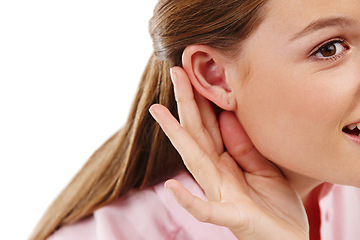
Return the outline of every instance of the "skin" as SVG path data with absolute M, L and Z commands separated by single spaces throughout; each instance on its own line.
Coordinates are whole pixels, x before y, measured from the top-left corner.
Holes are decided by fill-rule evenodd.
M 174 180 L 170 180 L 165 183 L 165 187 L 172 193 L 180 205 L 200 221 L 228 227 L 238 239 L 244 240 L 269 239 L 308 239 L 308 225 L 305 212 L 299 196 L 289 184 L 275 165 L 271 163 L 260 154 L 249 139 L 240 123 L 234 114 L 226 111 L 220 114 L 218 123 L 214 111 L 208 101 L 195 92 L 193 93 L 191 84 L 185 72 L 180 68 L 172 69 L 176 97 L 181 125 L 177 121 L 165 107 L 160 105 L 154 105 L 149 109 L 151 114 L 161 127 L 182 157 L 186 166 L 204 191 L 209 201 L 204 201 L 193 195 L 178 182 Z M 270 237 L 275 231 L 276 235 Z M 227 151 L 223 148 L 225 144 Z
M 287 176 L 297 187 L 302 196 L 306 196 L 319 182 L 326 181 L 360 187 L 360 166 L 359 162 L 360 146 L 349 139 L 342 130 L 343 127 L 360 119 L 360 54 L 358 50 L 360 45 L 360 9 L 356 7 L 360 2 L 356 0 L 334 1 L 316 0 L 318 1 L 304 0 L 300 1 L 271 1 L 265 20 L 245 44 L 241 59 L 246 59 L 250 72 L 245 82 L 237 79 L 244 67 L 239 64 L 228 74 L 232 74 L 231 84 L 237 102 L 236 113 L 251 139 L 262 154 L 280 166 Z M 344 25 L 339 24 L 322 28 L 295 39 L 293 37 L 312 22 L 322 18 L 343 17 L 352 19 L 352 23 Z M 338 53 L 326 58 L 320 52 L 315 56 L 309 57 L 313 49 L 329 41 L 336 41 L 346 39 L 345 43 L 334 42 Z M 299 183 L 306 181 L 306 186 Z
M 350 185 L 360 187 L 359 140 L 344 133 L 342 129 L 349 124 L 360 121 L 360 17 L 359 0 L 330 1 L 292 0 L 270 0 L 267 6 L 265 18 L 256 31 L 244 42 L 237 58 L 229 59 L 207 47 L 193 46 L 185 50 L 183 60 L 184 69 L 176 68 L 172 70 L 179 111 L 181 127 L 164 107 L 157 105 L 153 106 L 150 111 L 179 152 L 188 168 L 207 195 L 209 202 L 205 202 L 193 196 L 176 181 L 169 181 L 166 185 L 181 205 L 199 220 L 229 227 L 239 239 L 310 239 L 319 239 L 319 217 L 316 203 L 320 184 L 326 182 Z M 221 114 L 218 123 L 210 105 L 206 103 L 205 97 L 222 108 L 236 114 Z M 319 19 L 326 20 L 321 24 L 314 25 Z M 304 205 L 311 214 L 305 215 Z M 325 47 L 331 48 L 335 51 L 324 51 Z M 196 91 L 192 93 L 192 85 Z

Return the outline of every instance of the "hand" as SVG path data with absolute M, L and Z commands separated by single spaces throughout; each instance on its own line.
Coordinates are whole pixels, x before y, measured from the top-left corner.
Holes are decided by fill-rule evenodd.
M 194 94 L 190 81 L 182 68 L 176 67 L 172 69 L 176 97 L 181 125 L 177 121 L 163 105 L 153 105 L 150 109 L 151 113 L 182 157 L 186 166 L 206 194 L 208 201 L 204 201 L 193 195 L 176 180 L 168 180 L 165 185 L 174 195 L 179 204 L 200 221 L 228 227 L 240 240 L 253 239 L 293 239 L 309 239 L 309 230 L 307 218 L 303 205 L 299 196 L 288 183 L 276 166 L 266 159 L 259 153 L 250 140 L 234 114 L 229 112 L 221 113 L 218 121 L 210 103 L 196 92 Z M 223 149 L 225 144 L 227 150 Z

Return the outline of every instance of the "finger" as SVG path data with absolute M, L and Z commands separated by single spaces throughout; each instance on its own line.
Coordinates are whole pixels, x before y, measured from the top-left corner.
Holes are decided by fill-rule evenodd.
M 209 199 L 218 199 L 219 191 L 217 191 L 219 184 L 218 170 L 216 168 L 214 164 L 207 154 L 202 150 L 198 144 L 178 122 L 171 114 L 167 108 L 158 104 L 154 104 L 149 110 L 154 119 L 159 123 L 161 127 L 183 159 L 184 163 L 199 184 L 206 193 Z
M 174 90 L 175 96 L 177 103 L 180 121 L 182 126 L 184 126 L 187 130 L 191 125 L 195 129 L 202 128 L 202 123 L 200 113 L 197 104 L 195 100 L 192 86 L 188 77 L 186 73 L 182 68 L 178 67 L 173 67 L 171 70 L 171 74 L 172 80 L 174 84 Z
M 209 154 L 213 153 L 210 151 L 215 151 L 215 145 L 212 139 L 210 134 L 205 127 L 203 123 L 203 119 L 199 110 L 199 106 L 195 99 L 193 89 L 190 81 L 186 73 L 182 68 L 178 67 L 171 68 L 171 74 L 174 85 L 175 98 L 176 98 L 179 116 L 181 125 L 185 128 L 194 139 L 198 142 L 200 146 L 207 146 L 206 150 Z M 204 101 L 202 101 L 203 105 L 200 107 L 209 107 L 204 105 Z M 208 114 L 208 108 L 207 111 Z
M 217 154 L 219 155 L 224 152 L 224 145 L 222 139 L 218 122 L 214 109 L 212 105 L 209 100 L 208 100 L 197 92 L 195 90 L 194 92 L 195 100 L 197 103 L 200 113 L 203 124 L 205 128 L 210 135 L 214 143 Z
M 187 211 L 198 220 L 202 222 L 205 222 L 227 227 L 239 226 L 241 223 L 241 219 L 240 215 L 234 212 L 234 207 L 232 204 L 231 206 L 224 203 L 205 201 L 194 195 L 189 192 L 179 181 L 173 180 L 168 180 L 165 184 L 165 188 L 173 195 L 178 203 Z
M 222 112 L 219 117 L 219 121 L 221 132 L 223 139 L 225 145 L 230 155 L 236 160 L 243 170 L 247 172 L 271 177 L 281 175 L 280 171 L 257 150 L 246 133 L 244 129 L 237 118 L 234 113 L 230 112 Z
M 193 195 L 179 182 L 175 180 L 168 180 L 165 184 L 165 188 L 173 195 L 178 203 L 186 210 L 198 220 L 204 222 L 206 222 L 210 220 L 211 208 L 209 203 Z

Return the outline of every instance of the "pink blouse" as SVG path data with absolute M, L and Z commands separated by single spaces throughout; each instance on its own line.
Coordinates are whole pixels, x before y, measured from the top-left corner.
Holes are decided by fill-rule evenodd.
M 149 189 L 141 191 L 134 191 L 123 197 L 114 201 L 110 204 L 97 210 L 89 217 L 70 225 L 61 228 L 48 238 L 50 240 L 76 240 L 80 239 L 93 240 L 116 240 L 120 239 L 133 240 L 210 240 L 215 239 L 234 240 L 236 239 L 230 230 L 226 228 L 205 223 L 201 223 L 194 218 L 179 205 L 176 201 L 165 189 L 162 183 Z M 360 240 L 360 215 L 360 189 L 344 186 L 334 185 L 328 193 L 324 193 L 319 202 L 321 210 L 321 235 L 323 240 Z M 205 199 L 205 197 L 201 189 L 188 173 L 183 172 L 174 178 L 178 180 L 195 195 Z

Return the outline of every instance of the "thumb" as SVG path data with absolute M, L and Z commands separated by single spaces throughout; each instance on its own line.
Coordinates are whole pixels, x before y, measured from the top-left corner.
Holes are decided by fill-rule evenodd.
M 246 133 L 243 127 L 240 123 L 236 116 L 233 112 L 223 111 L 219 116 L 219 121 L 220 129 L 223 141 L 226 148 L 228 152 L 236 161 L 244 171 L 251 173 L 259 173 L 262 175 L 269 175 L 268 171 L 271 170 L 271 176 L 273 176 L 274 170 L 275 168 L 277 173 L 280 173 L 275 166 L 275 165 L 265 158 L 256 148 Z

